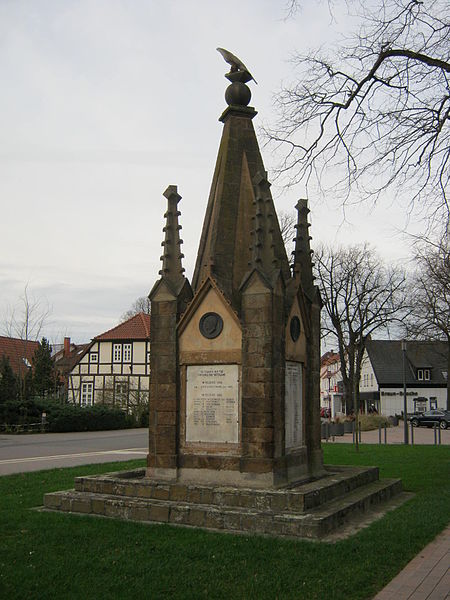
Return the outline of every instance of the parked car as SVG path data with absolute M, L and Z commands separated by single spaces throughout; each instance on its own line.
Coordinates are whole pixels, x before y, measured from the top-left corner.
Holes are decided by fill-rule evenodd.
M 450 411 L 443 410 L 439 409 L 433 409 L 435 410 L 430 410 L 423 413 L 417 414 L 412 415 L 409 419 L 411 423 L 414 427 L 421 426 L 433 427 L 436 423 L 441 429 L 447 429 L 450 425 Z

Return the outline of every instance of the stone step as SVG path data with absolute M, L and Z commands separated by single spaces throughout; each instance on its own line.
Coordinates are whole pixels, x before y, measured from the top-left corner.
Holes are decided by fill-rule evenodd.
M 169 500 L 163 500 L 87 492 L 73 490 L 46 494 L 44 498 L 45 509 L 105 516 L 145 522 L 160 522 L 218 530 L 246 533 L 257 533 L 281 536 L 290 536 L 320 539 L 334 530 L 356 515 L 369 510 L 375 505 L 388 499 L 401 491 L 401 482 L 397 480 L 384 480 L 369 483 L 362 487 L 351 491 L 341 498 L 332 500 L 325 505 L 306 513 L 285 512 L 286 510 L 268 510 L 264 508 L 234 507 Z
M 368 512 L 376 506 L 387 502 L 395 496 L 402 493 L 402 484 L 400 479 L 383 479 L 381 480 L 372 482 L 360 488 L 354 490 L 346 494 L 340 498 L 336 498 L 324 505 L 313 509 L 309 512 L 307 520 L 309 529 L 312 533 L 312 537 L 317 538 L 323 537 L 334 531 L 358 515 Z
M 75 482 L 75 490 L 95 494 L 110 494 L 129 497 L 203 504 L 224 507 L 239 507 L 264 511 L 302 513 L 319 506 L 378 479 L 378 467 L 327 467 L 329 475 L 319 480 L 281 489 L 267 490 L 199 485 L 185 485 L 177 483 L 159 483 L 146 478 L 144 469 L 127 472 L 120 472 L 99 476 L 76 477 Z

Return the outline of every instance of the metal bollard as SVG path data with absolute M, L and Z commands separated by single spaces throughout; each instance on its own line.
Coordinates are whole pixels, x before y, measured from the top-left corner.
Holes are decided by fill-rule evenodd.
M 437 437 L 436 424 L 435 422 L 433 426 L 434 432 L 434 445 L 437 445 Z
M 361 445 L 361 426 L 359 426 L 358 431 L 359 442 Z
M 411 430 L 411 445 L 414 445 L 414 428 L 411 422 L 410 426 Z
M 439 425 L 438 432 L 438 442 L 440 446 L 441 444 L 441 429 Z
M 384 428 L 384 443 L 386 446 L 387 442 L 387 427 L 385 423 Z
M 381 423 L 379 423 L 379 432 L 378 430 L 379 436 L 378 436 L 379 438 L 379 443 L 381 446 Z

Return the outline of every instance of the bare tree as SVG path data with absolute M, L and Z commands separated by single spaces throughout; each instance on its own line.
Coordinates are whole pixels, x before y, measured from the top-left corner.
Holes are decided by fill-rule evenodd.
M 348 410 L 354 409 L 357 420 L 360 405 L 359 394 L 359 386 L 363 356 L 367 339 L 375 332 L 388 331 L 390 326 L 402 319 L 406 304 L 406 277 L 403 270 L 395 266 L 386 266 L 368 244 L 349 247 L 341 247 L 336 249 L 321 247 L 315 254 L 315 268 L 321 295 L 324 305 L 323 333 L 327 336 L 331 336 L 336 341 L 340 358 L 345 403 Z
M 449 180 L 450 130 L 449 58 L 450 6 L 447 0 L 379 0 L 371 3 L 355 0 L 340 0 L 359 17 L 359 30 L 336 47 L 311 51 L 308 55 L 295 56 L 295 83 L 282 89 L 276 100 L 279 111 L 279 121 L 268 133 L 269 138 L 278 143 L 284 153 L 280 173 L 285 173 L 290 185 L 303 181 L 307 186 L 315 182 L 324 193 L 330 190 L 345 203 L 350 197 L 378 199 L 381 193 L 390 188 L 400 197 L 407 198 L 411 209 L 418 208 L 430 219 L 449 219 L 448 184 Z M 289 3 L 291 12 L 299 3 L 293 0 Z M 329 1 L 331 11 L 339 0 Z
M 286 251 L 289 257 L 294 250 L 294 241 L 296 232 L 295 227 L 297 223 L 297 219 L 295 213 L 291 212 L 280 211 L 278 214 L 278 218 L 280 227 L 281 235 L 286 248 Z
M 51 312 L 51 308 L 46 300 L 37 297 L 30 291 L 28 283 L 24 287 L 23 293 L 19 298 L 17 304 L 8 306 L 3 324 L 3 330 L 5 335 L 27 341 L 36 341 L 40 339 L 43 330 L 49 319 Z
M 47 301 L 37 297 L 30 291 L 28 283 L 24 287 L 23 293 L 18 300 L 17 304 L 8 306 L 3 322 L 3 331 L 6 336 L 22 340 L 23 344 L 23 356 L 27 357 L 27 346 L 30 341 L 39 341 L 44 328 L 48 322 L 51 312 L 51 308 Z M 19 389 L 21 398 L 24 393 L 25 374 L 28 368 L 19 361 L 19 371 L 18 376 L 20 384 Z
M 425 238 L 417 241 L 415 248 L 415 255 L 416 269 L 410 290 L 411 296 L 411 313 L 407 321 L 407 334 L 424 339 L 432 339 L 445 340 L 447 344 L 447 409 L 450 410 L 450 382 L 449 378 L 450 368 L 450 247 L 448 230 L 445 230 L 443 234 L 434 240 Z
M 143 296 L 137 298 L 133 303 L 130 308 L 121 316 L 121 323 L 129 319 L 135 315 L 142 312 L 146 314 L 151 314 L 151 304 L 149 299 L 147 296 Z
M 120 378 L 106 377 L 102 390 L 96 390 L 96 403 L 106 404 L 126 411 L 127 414 L 132 414 L 137 420 L 141 420 L 143 416 L 148 410 L 149 394 L 148 390 L 142 390 L 133 386 L 138 384 L 130 380 L 120 380 Z

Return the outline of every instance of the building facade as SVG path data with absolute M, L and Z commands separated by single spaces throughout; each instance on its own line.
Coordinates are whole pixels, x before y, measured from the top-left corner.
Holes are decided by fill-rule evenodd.
M 436 408 L 447 408 L 447 366 L 448 346 L 445 342 L 433 341 L 407 341 L 403 352 L 401 341 L 381 340 L 368 340 L 362 367 L 360 386 L 360 397 L 366 411 L 373 409 L 387 416 L 394 415 L 399 415 L 403 414 L 404 399 L 403 380 L 406 384 L 407 410 L 408 414 Z
M 133 413 L 148 406 L 150 365 L 150 315 L 139 313 L 116 327 L 96 337 L 79 356 L 68 376 L 68 401 L 84 406 L 96 404 L 105 404 L 122 409 L 129 413 Z
M 333 418 L 338 415 L 345 413 L 345 406 L 343 405 L 342 382 L 342 378 L 340 368 L 340 359 L 339 354 L 333 351 L 328 351 L 321 357 L 320 384 L 321 408 L 321 415 Z

